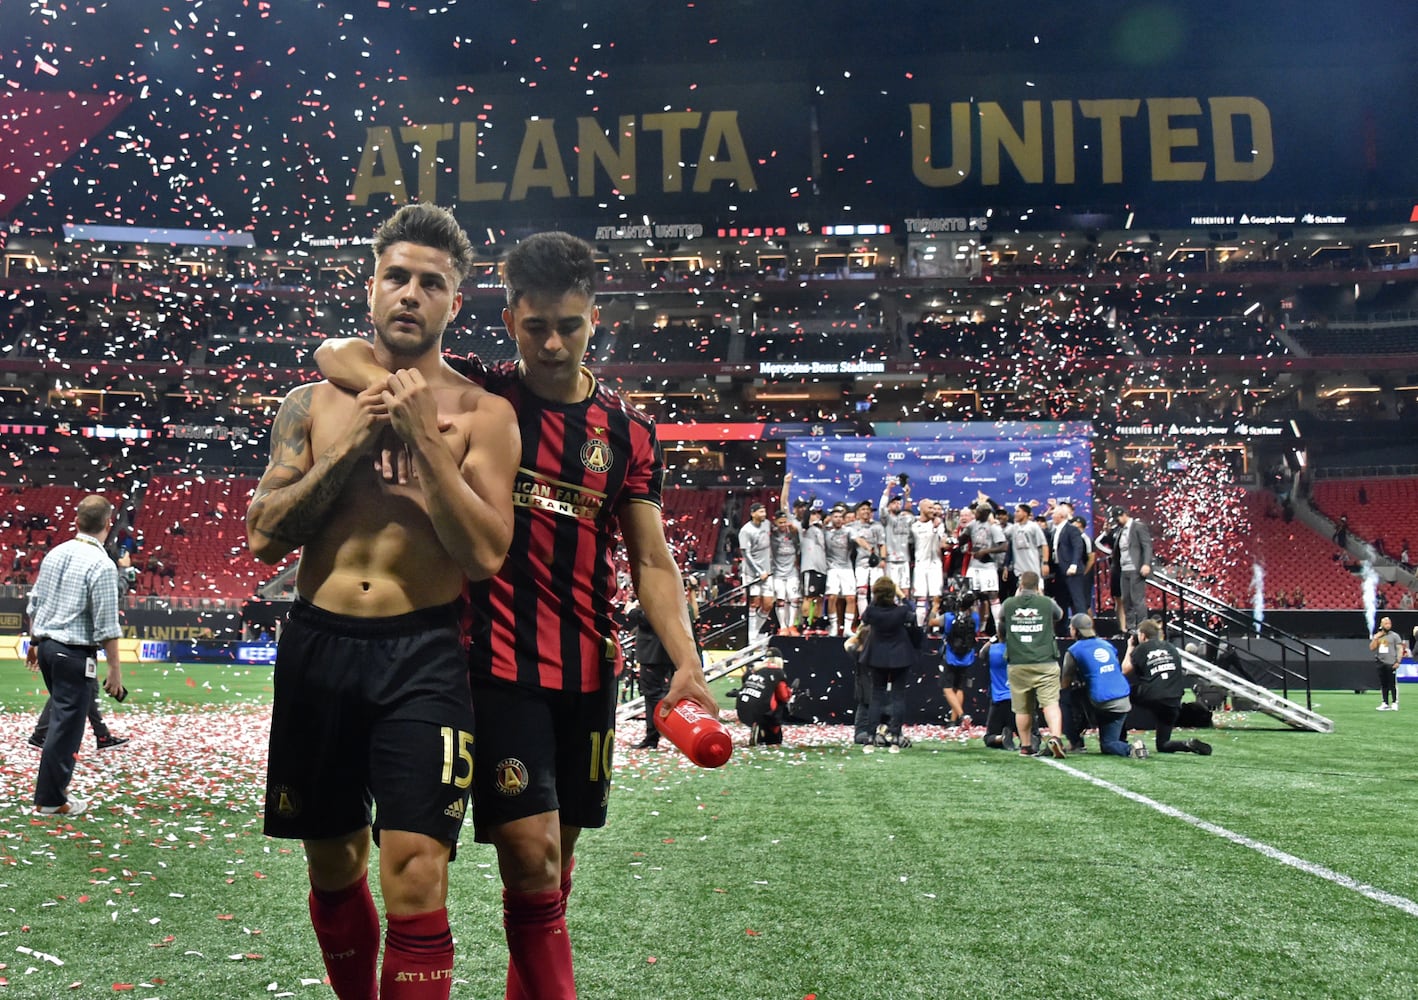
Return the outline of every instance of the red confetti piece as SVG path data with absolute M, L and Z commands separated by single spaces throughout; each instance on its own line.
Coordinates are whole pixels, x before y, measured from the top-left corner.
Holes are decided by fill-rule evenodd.
M 746 929 L 746 934 L 749 936 L 761 936 L 759 932 L 753 929 L 750 928 Z
M 652 955 L 647 957 L 647 964 L 655 964 L 657 961 L 657 957 Z

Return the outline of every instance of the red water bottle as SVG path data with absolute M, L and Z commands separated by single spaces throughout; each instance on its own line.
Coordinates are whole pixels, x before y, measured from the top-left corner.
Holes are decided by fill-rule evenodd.
M 670 712 L 668 716 L 662 717 L 660 710 L 665 703 L 661 701 L 654 710 L 654 725 L 696 764 L 706 768 L 720 767 L 729 760 L 732 752 L 732 738 L 716 716 L 709 714 L 695 701 L 683 698 Z

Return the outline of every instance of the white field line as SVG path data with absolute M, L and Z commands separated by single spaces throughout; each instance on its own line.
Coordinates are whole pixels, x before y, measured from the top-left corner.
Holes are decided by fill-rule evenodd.
M 1418 903 L 1405 897 L 1378 888 L 1314 862 L 1308 861 L 1269 845 L 1220 826 L 1052 759 L 1038 758 L 1068 774 L 1185 823 L 1210 834 L 1255 851 L 1271 859 L 1306 873 L 1329 881 L 1380 903 L 1397 909 L 1411 916 L 1418 917 Z

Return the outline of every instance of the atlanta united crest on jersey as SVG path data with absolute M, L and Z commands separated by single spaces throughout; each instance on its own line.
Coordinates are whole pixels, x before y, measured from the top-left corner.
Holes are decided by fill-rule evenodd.
M 544 400 L 524 388 L 513 361 L 471 375 L 511 402 L 518 415 L 523 455 L 514 486 L 514 536 L 504 566 L 488 584 L 491 616 L 482 642 L 475 636 L 469 651 L 471 670 L 536 688 L 594 691 L 611 682 L 621 666 L 612 615 L 617 586 L 613 557 L 617 536 L 616 511 L 624 501 L 661 505 L 664 467 L 652 420 L 598 381 L 588 398 L 570 405 Z

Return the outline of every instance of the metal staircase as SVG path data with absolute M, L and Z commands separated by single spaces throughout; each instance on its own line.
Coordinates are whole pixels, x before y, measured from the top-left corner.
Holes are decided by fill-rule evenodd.
M 1182 651 L 1183 665 L 1186 671 L 1230 692 L 1248 699 L 1254 703 L 1258 710 L 1298 729 L 1305 729 L 1329 734 L 1335 729 L 1332 721 L 1270 690 L 1227 671 L 1194 654 Z
M 1184 665 L 1187 671 L 1255 704 L 1256 709 L 1296 728 L 1325 733 L 1333 732 L 1333 721 L 1312 711 L 1310 679 L 1310 654 L 1332 656 L 1329 651 L 1264 621 L 1259 622 L 1237 609 L 1162 572 L 1154 571 L 1147 579 L 1148 585 L 1163 595 L 1162 617 L 1171 637 L 1179 648 L 1190 638 L 1211 645 L 1227 644 L 1245 651 L 1253 666 L 1275 675 L 1282 693 L 1231 672 L 1191 653 L 1183 652 Z M 1289 700 L 1291 680 L 1304 684 L 1305 705 Z M 1290 655 L 1301 657 L 1301 670 L 1291 669 Z

